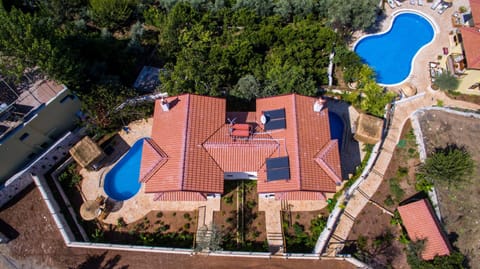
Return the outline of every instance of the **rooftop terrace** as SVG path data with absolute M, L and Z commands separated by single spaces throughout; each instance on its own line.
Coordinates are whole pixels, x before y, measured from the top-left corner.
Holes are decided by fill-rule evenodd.
M 19 81 L 0 75 L 0 138 L 2 138 L 8 133 L 29 119 L 44 104 L 48 102 L 60 92 L 64 89 L 64 86 L 58 84 L 52 81 L 46 80 L 37 70 L 33 70 L 24 74 Z

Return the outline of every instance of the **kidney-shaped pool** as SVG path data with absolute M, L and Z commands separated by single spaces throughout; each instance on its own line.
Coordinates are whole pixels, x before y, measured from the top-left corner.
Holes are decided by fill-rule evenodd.
M 411 71 L 413 60 L 420 49 L 428 44 L 433 40 L 435 32 L 433 27 L 429 20 L 421 15 L 415 13 L 408 12 L 397 14 L 394 18 L 390 30 L 384 33 L 369 35 L 363 38 L 355 45 L 354 50 L 362 59 L 366 63 L 376 72 L 377 77 L 377 82 L 384 85 L 389 85 L 398 84 L 404 81 L 409 75 Z
M 129 150 L 115 165 L 106 175 L 104 181 L 104 189 L 107 195 L 111 198 L 118 201 L 122 201 L 132 198 L 139 190 L 141 185 L 139 181 L 140 167 L 144 138 L 135 142 L 133 146 Z

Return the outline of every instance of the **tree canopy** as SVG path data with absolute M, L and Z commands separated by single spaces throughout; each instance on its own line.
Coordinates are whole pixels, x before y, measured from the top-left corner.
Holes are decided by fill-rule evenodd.
M 468 180 L 473 175 L 474 169 L 474 162 L 469 153 L 464 147 L 460 147 L 456 145 L 448 145 L 444 148 L 437 148 L 425 161 L 420 167 L 418 172 L 426 179 L 433 181 L 447 182 L 449 185 L 459 183 Z
M 100 110 L 113 117 L 107 110 L 128 97 L 140 94 L 129 90 L 142 66 L 147 64 L 162 67 L 165 71 L 160 74 L 162 85 L 160 90 L 168 92 L 173 95 L 187 92 L 215 96 L 225 95 L 245 101 L 254 98 L 286 93 L 297 93 L 311 96 L 316 94 L 321 86 L 328 83 L 327 71 L 330 53 L 335 51 L 336 55 L 333 60 L 346 82 L 357 81 L 363 65 L 359 57 L 348 48 L 344 33 L 369 27 L 376 17 L 376 5 L 371 1 L 346 0 L 342 1 L 318 0 L 167 0 L 151 1 L 129 0 L 37 0 L 33 1 L 10 1 L 0 9 L 0 73 L 6 76 L 18 76 L 29 68 L 39 68 L 49 77 L 65 84 L 79 95 L 86 103 L 85 109 L 95 118 Z M 376 99 L 388 99 L 382 90 L 372 83 L 365 86 L 362 107 L 373 114 L 380 115 L 385 103 L 375 105 L 370 101 Z M 358 22 L 342 18 L 369 8 Z M 97 117 L 96 123 L 102 126 L 119 122 L 114 119 L 103 119 Z M 109 100 L 101 110 L 93 100 Z

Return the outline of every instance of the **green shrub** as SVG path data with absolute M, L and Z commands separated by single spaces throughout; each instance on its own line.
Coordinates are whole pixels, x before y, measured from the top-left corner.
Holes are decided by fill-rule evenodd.
M 388 195 L 384 201 L 384 203 L 385 205 L 390 207 L 394 205 L 395 203 L 391 195 Z
M 391 178 L 389 181 L 390 192 L 392 193 L 395 200 L 399 202 L 400 201 L 403 199 L 405 192 L 400 186 L 397 178 Z
M 126 226 L 126 222 L 124 221 L 123 217 L 121 217 L 117 219 L 117 227 L 124 227 Z
M 158 218 L 162 218 L 163 216 L 163 212 L 159 211 L 158 213 L 157 211 L 156 217 Z
M 225 203 L 228 204 L 232 204 L 233 202 L 233 195 L 228 195 L 230 196 L 225 196 L 224 199 Z

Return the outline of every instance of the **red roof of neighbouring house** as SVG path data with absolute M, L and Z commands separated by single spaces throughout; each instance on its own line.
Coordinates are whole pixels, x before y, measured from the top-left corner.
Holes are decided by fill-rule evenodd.
M 468 68 L 475 69 L 480 69 L 480 29 L 473 27 L 462 27 L 460 29 L 462 37 L 462 41 Z
M 421 240 L 426 239 L 425 248 L 421 255 L 424 260 L 430 260 L 437 256 L 450 255 L 450 246 L 443 234 L 438 223 L 431 206 L 426 199 L 423 199 L 418 201 L 414 202 L 398 207 L 398 210 L 403 222 L 403 224 L 411 240 Z
M 224 172 L 258 172 L 258 193 L 276 193 L 278 199 L 324 199 L 323 192 L 335 192 L 337 183 L 341 183 L 341 173 L 338 141 L 330 139 L 330 128 L 327 108 L 320 112 L 313 112 L 314 98 L 293 94 L 257 100 L 257 112 L 225 112 L 226 103 L 224 99 L 187 94 L 166 99 L 170 105 L 170 111 L 163 111 L 160 100 L 156 100 L 151 139 L 144 143 L 141 166 L 141 181 L 146 183 L 145 192 L 150 193 L 157 193 L 156 200 L 193 200 L 204 199 L 206 193 L 223 193 Z M 291 178 L 266 182 L 266 159 L 288 155 Z M 286 128 L 266 132 L 259 120 L 263 110 L 285 109 Z
M 480 0 L 470 0 L 469 2 L 472 15 L 473 21 L 474 19 L 474 24 L 478 27 L 480 27 Z

